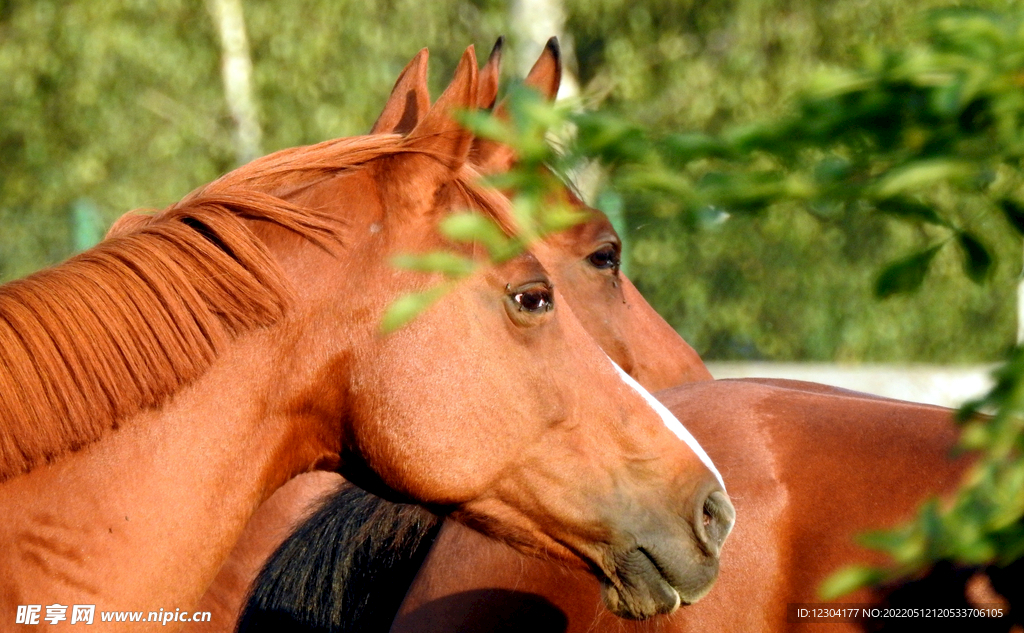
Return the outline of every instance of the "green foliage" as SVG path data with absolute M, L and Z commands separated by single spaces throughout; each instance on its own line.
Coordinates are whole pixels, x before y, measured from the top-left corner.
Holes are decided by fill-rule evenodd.
M 886 267 L 880 274 L 876 283 L 875 292 L 880 298 L 886 298 L 901 293 L 909 292 L 917 289 L 922 283 L 929 267 L 933 259 L 944 244 L 939 244 L 895 262 Z
M 867 585 L 875 584 L 884 580 L 884 574 L 873 568 L 865 566 L 850 566 L 836 573 L 825 582 L 820 590 L 820 594 L 824 600 L 833 600 Z
M 440 227 L 441 233 L 453 241 L 469 244 L 474 242 L 482 244 L 486 249 L 491 260 L 499 262 L 507 260 L 515 252 L 516 248 L 511 238 L 507 236 L 494 221 L 479 214 L 467 212 L 449 216 L 442 221 Z
M 633 139 L 607 147 L 596 138 L 591 142 L 604 159 L 624 158 L 642 151 L 638 136 L 657 136 L 661 146 L 657 159 L 632 170 L 636 187 L 621 192 L 627 214 L 628 260 L 632 278 L 647 299 L 707 359 L 974 362 L 999 358 L 1014 340 L 1013 286 L 1018 269 L 1020 242 L 984 209 L 991 197 L 938 188 L 921 204 L 930 210 L 939 198 L 944 219 L 976 236 L 994 258 L 985 289 L 961 275 L 963 257 L 955 238 L 937 254 L 917 294 L 899 294 L 880 304 L 871 296 L 880 270 L 910 253 L 922 251 L 956 234 L 938 225 L 923 228 L 880 209 L 889 199 L 876 197 L 870 205 L 856 192 L 837 200 L 822 187 L 841 188 L 860 177 L 851 149 L 815 156 L 812 150 L 783 153 L 774 139 L 805 148 L 811 141 L 786 138 L 793 118 L 813 95 L 826 116 L 830 105 L 847 106 L 840 98 L 823 104 L 827 87 L 856 90 L 857 73 L 878 73 L 878 50 L 904 51 L 928 46 L 920 11 L 948 4 L 945 0 L 924 0 L 914 3 L 745 0 L 629 3 L 604 0 L 598 3 L 569 2 L 569 19 L 584 82 L 603 99 L 604 119 L 617 119 L 615 128 L 599 127 L 602 134 Z M 820 117 L 817 133 L 823 138 L 841 127 L 835 118 Z M 741 161 L 737 152 L 769 144 L 768 157 L 754 150 Z M 701 206 L 693 200 L 692 191 L 718 203 Z M 689 175 L 659 173 L 686 164 Z M 793 195 L 797 202 L 780 202 L 775 194 Z M 981 6 L 1004 7 L 1006 3 L 981 1 Z M 694 202 L 684 209 L 680 195 Z M 900 196 L 905 203 L 918 194 Z
M 866 49 L 859 67 L 827 73 L 798 97 L 793 114 L 708 134 L 658 135 L 609 114 L 572 113 L 551 109 L 535 117 L 546 124 L 570 120 L 578 133 L 553 164 L 565 166 L 587 157 L 598 157 L 608 169 L 607 187 L 619 193 L 663 201 L 656 213 L 695 225 L 719 221 L 723 216 L 762 215 L 772 208 L 809 210 L 810 215 L 847 215 L 852 223 L 884 216 L 922 231 L 926 243 L 883 268 L 874 285 L 878 297 L 887 298 L 917 290 L 942 254 L 952 248 L 960 273 L 978 286 L 992 278 L 996 236 L 1020 230 L 1021 161 L 1024 155 L 1024 15 L 949 9 L 928 15 L 926 40 L 919 45 L 894 51 Z M 979 452 L 979 459 L 951 505 L 927 500 L 915 521 L 901 529 L 865 536 L 864 544 L 888 552 L 896 563 L 892 570 L 859 567 L 842 570 L 821 588 L 830 599 L 865 585 L 917 572 L 941 560 L 967 565 L 1008 565 L 1024 555 L 1024 347 L 1018 347 L 997 374 L 997 386 L 984 398 L 962 408 L 963 448 Z M 542 184 L 516 169 L 506 180 L 509 185 Z M 515 146 L 515 135 L 505 130 L 502 137 Z M 979 415 L 982 410 L 995 411 L 991 418 Z
M 392 333 L 410 322 L 417 316 L 426 310 L 454 288 L 452 281 L 433 286 L 426 290 L 406 295 L 392 302 L 386 310 L 380 325 L 380 331 L 385 334 Z

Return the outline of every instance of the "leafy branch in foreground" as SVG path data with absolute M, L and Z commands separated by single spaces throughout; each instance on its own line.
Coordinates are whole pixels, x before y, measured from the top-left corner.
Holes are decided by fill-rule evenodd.
M 877 277 L 875 293 L 882 298 L 917 289 L 941 250 L 958 249 L 964 274 L 978 284 L 987 281 L 994 265 L 993 251 L 975 227 L 981 213 L 996 215 L 1006 229 L 1024 235 L 1024 180 L 1020 171 L 1024 150 L 1024 13 L 993 13 L 954 8 L 927 16 L 924 41 L 897 51 L 865 50 L 860 68 L 826 72 L 798 98 L 789 117 L 712 134 L 685 133 L 657 136 L 613 115 L 553 108 L 534 98 L 514 96 L 506 120 L 470 113 L 464 122 L 482 136 L 501 141 L 520 153 L 518 168 L 491 179 L 493 186 L 517 192 L 512 200 L 518 231 L 511 237 L 477 216 L 455 216 L 447 233 L 454 242 L 480 242 L 497 262 L 522 250 L 530 241 L 573 222 L 570 214 L 548 215 L 557 177 L 585 159 L 597 159 L 607 168 L 606 189 L 614 195 L 647 198 L 663 215 L 682 214 L 698 225 L 702 218 L 758 213 L 774 205 L 799 203 L 811 214 L 827 218 L 840 213 L 881 214 L 918 227 L 931 243 L 887 265 Z M 851 568 L 836 574 L 822 589 L 830 599 L 864 586 L 916 573 L 941 560 L 964 565 L 1007 565 L 1024 557 L 1024 348 L 1017 348 L 996 375 L 997 385 L 986 397 L 961 409 L 962 449 L 974 451 L 979 458 L 952 503 L 925 502 L 916 520 L 902 529 L 865 536 L 866 545 L 888 552 L 896 562 L 895 569 Z M 570 142 L 557 154 L 545 141 L 547 131 L 565 121 L 576 131 Z M 456 276 L 472 269 L 449 258 L 416 261 L 424 269 Z M 990 419 L 977 414 L 982 410 L 995 412 Z
M 957 248 L 965 275 L 978 284 L 989 278 L 995 261 L 990 248 L 973 228 L 978 216 L 960 213 L 966 206 L 1003 218 L 1006 229 L 1024 235 L 1021 164 L 1024 153 L 1024 13 L 993 13 L 960 9 L 936 12 L 927 16 L 925 42 L 897 51 L 865 50 L 859 69 L 826 72 L 798 100 L 790 117 L 716 134 L 678 134 L 652 139 L 637 127 L 589 114 L 576 117 L 581 152 L 596 154 L 613 167 L 613 186 L 664 199 L 664 208 L 698 217 L 709 213 L 751 214 L 778 203 L 798 202 L 813 214 L 826 215 L 841 210 L 883 214 L 920 227 L 932 240 L 928 246 L 888 264 L 877 277 L 875 292 L 881 298 L 918 289 L 940 250 Z M 963 565 L 1008 565 L 1024 556 L 1024 348 L 1017 348 L 996 375 L 997 385 L 986 397 L 961 409 L 962 449 L 976 451 L 978 460 L 949 506 L 927 501 L 915 521 L 902 529 L 865 536 L 865 545 L 888 552 L 896 562 L 895 569 L 851 568 L 838 573 L 822 587 L 825 597 L 834 598 L 861 587 L 920 572 L 941 560 Z M 982 411 L 995 411 L 990 419 L 978 414 Z
M 966 274 L 977 283 L 989 278 L 994 262 L 993 250 L 973 226 L 979 218 L 960 212 L 965 206 L 1000 215 L 1019 232 L 1024 226 L 1019 165 L 1024 152 L 1024 33 L 1020 14 L 996 14 L 965 10 L 945 10 L 929 15 L 926 41 L 898 51 L 865 50 L 859 69 L 825 71 L 796 101 L 792 114 L 784 119 L 749 125 L 716 134 L 682 133 L 653 138 L 640 128 L 604 114 L 586 113 L 572 117 L 578 130 L 577 153 L 597 157 L 612 168 L 610 187 L 658 201 L 654 206 L 667 214 L 682 212 L 694 218 L 756 213 L 781 202 L 800 202 L 814 215 L 835 217 L 848 210 L 881 214 L 927 228 L 934 242 L 916 254 L 890 264 L 880 275 L 877 290 L 880 297 L 917 288 L 938 251 L 945 248 L 958 248 Z
M 988 280 L 995 262 L 993 251 L 975 226 L 981 213 L 997 215 L 1005 229 L 1024 235 L 1024 184 L 1020 169 L 1024 151 L 1024 14 L 954 9 L 927 15 L 924 41 L 898 51 L 864 50 L 860 68 L 827 71 L 797 99 L 789 117 L 714 134 L 686 133 L 657 136 L 608 113 L 572 112 L 525 100 L 505 122 L 472 116 L 466 122 L 480 133 L 514 146 L 525 160 L 519 168 L 492 181 L 497 186 L 517 190 L 516 217 L 522 226 L 533 227 L 542 216 L 553 174 L 544 165 L 565 171 L 582 160 L 597 159 L 608 169 L 605 187 L 618 195 L 650 198 L 661 212 L 695 218 L 758 213 L 773 205 L 798 203 L 817 216 L 844 213 L 881 214 L 918 227 L 931 243 L 885 266 L 876 279 L 875 293 L 883 298 L 918 289 L 941 250 L 956 248 L 965 275 L 978 284 Z M 916 521 L 901 529 L 867 536 L 865 544 L 888 552 L 897 563 L 894 569 L 851 568 L 836 575 L 822 589 L 831 598 L 864 586 L 920 571 L 940 560 L 966 565 L 1006 565 L 1024 556 L 1024 348 L 1017 348 L 997 375 L 997 386 L 983 399 L 962 408 L 962 448 L 976 452 L 979 459 L 950 505 L 926 501 Z M 567 120 L 576 134 L 560 154 L 545 148 L 543 132 Z M 482 227 L 464 236 L 484 243 Z M 529 228 L 524 233 L 533 238 L 542 232 Z M 996 412 L 990 419 L 978 414 L 981 410 Z

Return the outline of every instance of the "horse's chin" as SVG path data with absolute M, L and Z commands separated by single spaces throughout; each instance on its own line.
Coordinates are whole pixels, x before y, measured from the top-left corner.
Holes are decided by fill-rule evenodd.
M 672 613 L 681 606 L 692 604 L 704 596 L 710 589 L 717 575 L 717 565 L 705 566 L 685 583 L 673 583 L 666 575 L 660 562 L 643 548 L 637 548 L 617 557 L 617 568 L 613 578 L 601 578 L 602 598 L 607 608 L 617 616 L 628 619 L 641 620 L 661 614 Z

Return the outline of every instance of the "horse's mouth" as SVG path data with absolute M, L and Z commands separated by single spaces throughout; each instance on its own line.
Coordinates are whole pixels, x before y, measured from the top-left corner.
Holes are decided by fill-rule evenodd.
M 717 561 L 710 565 L 706 563 L 693 570 L 694 575 L 686 582 L 680 582 L 659 557 L 643 547 L 639 547 L 615 556 L 615 572 L 611 575 L 606 575 L 601 581 L 603 599 L 608 609 L 617 616 L 629 619 L 645 619 L 655 615 L 671 613 L 681 606 L 695 602 L 706 594 L 717 575 Z

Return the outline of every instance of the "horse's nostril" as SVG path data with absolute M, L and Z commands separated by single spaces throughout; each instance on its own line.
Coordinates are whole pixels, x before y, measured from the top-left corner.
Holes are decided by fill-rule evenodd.
M 697 529 L 698 537 L 707 550 L 709 554 L 717 556 L 732 528 L 735 518 L 735 511 L 731 503 L 723 492 L 716 490 L 707 496 L 702 505 L 701 529 Z

